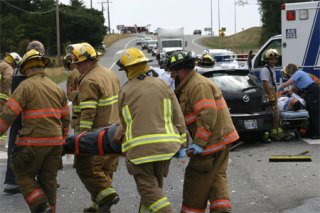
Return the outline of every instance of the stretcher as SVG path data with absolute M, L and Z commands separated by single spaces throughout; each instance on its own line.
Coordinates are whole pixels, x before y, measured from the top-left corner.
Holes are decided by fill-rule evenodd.
M 286 111 L 280 112 L 280 124 L 282 128 L 286 131 L 293 131 L 296 137 L 299 138 L 300 136 L 299 130 L 302 128 L 307 128 L 309 115 L 308 111 L 304 110 L 301 110 L 297 111 Z
M 74 154 L 76 155 L 81 154 L 104 155 L 112 154 L 116 154 L 121 155 L 121 143 L 116 143 L 112 141 L 113 135 L 115 131 L 109 131 L 111 127 L 103 127 L 105 128 L 100 128 L 94 131 L 87 132 L 83 132 L 79 134 L 71 135 L 67 136 L 66 140 L 66 144 L 63 145 L 63 150 L 65 154 Z

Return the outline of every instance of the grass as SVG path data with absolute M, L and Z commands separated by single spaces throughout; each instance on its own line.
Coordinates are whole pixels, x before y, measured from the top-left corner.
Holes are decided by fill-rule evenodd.
M 50 68 L 46 68 L 45 71 L 49 78 L 55 82 L 56 84 L 57 82 L 57 84 L 62 82 L 66 80 L 68 76 L 68 74 L 64 71 L 64 67 L 54 67 Z
M 131 36 L 133 35 L 127 34 L 110 34 L 112 35 L 107 35 L 105 36 L 103 42 L 104 40 L 104 43 L 106 46 L 107 47 L 111 46 L 111 44 L 121 39 L 126 38 Z
M 209 48 L 220 49 L 220 48 L 229 49 L 239 54 L 242 53 L 248 53 L 251 48 L 255 53 L 260 47 L 260 43 L 259 45 L 261 34 L 261 28 L 259 27 L 253 27 L 233 35 L 222 38 L 217 36 L 211 37 L 207 37 L 200 40 L 201 44 Z

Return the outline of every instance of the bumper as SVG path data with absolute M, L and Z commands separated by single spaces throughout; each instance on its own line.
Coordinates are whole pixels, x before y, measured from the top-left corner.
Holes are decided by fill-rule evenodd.
M 235 126 L 235 127 L 239 133 L 244 132 L 253 132 L 260 131 L 258 132 L 268 131 L 272 129 L 273 119 L 273 113 L 270 111 L 266 111 L 264 112 L 255 113 L 243 114 L 231 114 L 232 119 Z

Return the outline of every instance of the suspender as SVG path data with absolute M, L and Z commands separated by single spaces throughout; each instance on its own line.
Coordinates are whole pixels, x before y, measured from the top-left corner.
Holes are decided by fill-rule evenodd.
M 273 74 L 270 67 L 269 66 L 265 66 L 269 71 L 272 81 L 272 85 L 274 86 L 276 92 L 277 88 L 276 83 L 275 83 Z

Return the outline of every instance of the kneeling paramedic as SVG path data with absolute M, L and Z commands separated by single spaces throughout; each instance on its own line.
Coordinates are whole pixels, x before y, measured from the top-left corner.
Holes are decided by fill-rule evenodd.
M 149 77 L 146 74 L 150 69 L 146 62 L 150 62 L 141 51 L 135 48 L 129 48 L 123 52 L 118 63 L 121 69 L 125 71 L 129 81 L 123 87 L 119 95 L 120 119 L 125 132 L 121 150 L 126 154 L 126 163 L 128 171 L 134 177 L 141 199 L 140 208 L 140 212 L 155 212 L 168 213 L 175 212 L 168 199 L 165 195 L 162 189 L 163 185 L 163 177 L 167 176 L 171 158 L 178 153 L 181 147 L 186 141 L 186 130 L 182 113 L 175 95 L 173 91 L 166 84 L 163 80 L 155 77 Z
M 168 68 L 176 82 L 176 87 L 175 91 L 185 118 L 186 125 L 193 141 L 189 149 L 193 151 L 188 165 L 186 169 L 184 182 L 182 212 L 188 213 L 195 212 L 205 212 L 209 200 L 210 203 L 210 212 L 231 212 L 231 203 L 228 191 L 227 176 L 226 172 L 228 164 L 230 144 L 239 138 L 238 134 L 233 124 L 228 108 L 220 90 L 212 81 L 202 76 L 194 70 L 196 57 L 194 52 L 177 51 L 172 54 L 169 61 Z
M 29 50 L 23 57 L 21 63 L 20 72 L 27 75 L 27 79 L 23 81 L 8 100 L 3 111 L 0 115 L 0 135 L 4 133 L 15 120 L 17 116 L 21 113 L 22 117 L 22 128 L 16 140 L 16 147 L 14 148 L 11 166 L 13 170 L 16 180 L 25 199 L 30 208 L 31 212 L 54 212 L 56 203 L 57 178 L 57 172 L 61 164 L 61 145 L 65 143 L 65 139 L 70 121 L 69 116 L 69 108 L 67 104 L 66 96 L 62 89 L 49 79 L 44 73 L 44 69 L 49 63 L 49 59 L 45 57 L 35 50 Z

